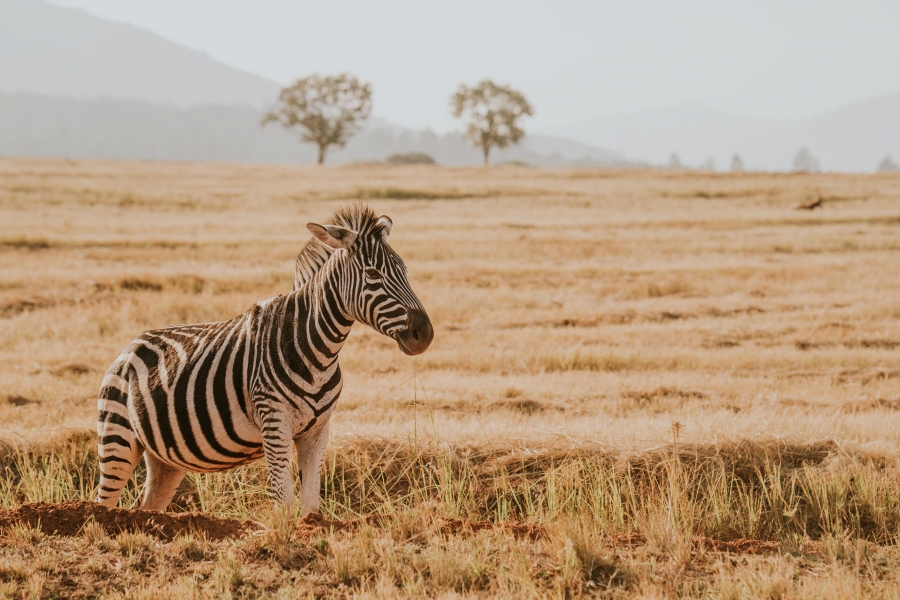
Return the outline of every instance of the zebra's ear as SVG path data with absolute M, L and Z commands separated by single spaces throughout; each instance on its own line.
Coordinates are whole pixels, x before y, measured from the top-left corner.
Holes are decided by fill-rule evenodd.
M 392 230 L 392 221 L 389 216 L 385 215 L 380 215 L 377 222 L 382 228 L 382 237 L 386 242 Z
M 322 243 L 334 249 L 345 248 L 349 248 L 357 238 L 357 232 L 341 226 L 331 225 L 322 225 L 315 223 L 307 223 L 308 230 Z

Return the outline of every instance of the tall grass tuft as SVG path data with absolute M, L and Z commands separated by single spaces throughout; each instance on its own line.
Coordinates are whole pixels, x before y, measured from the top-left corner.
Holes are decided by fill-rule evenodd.
M 900 465 L 845 454 L 834 443 L 792 444 L 781 441 L 749 441 L 702 445 L 684 444 L 675 436 L 671 445 L 635 454 L 621 454 L 586 445 L 526 452 L 503 446 L 454 445 L 420 437 L 416 440 L 357 440 L 334 445 L 323 468 L 322 511 L 328 518 L 344 520 L 377 515 L 405 530 L 428 528 L 429 519 L 502 522 L 511 521 L 547 525 L 562 522 L 576 522 L 592 535 L 641 534 L 649 543 L 679 554 L 695 535 L 723 541 L 745 538 L 790 542 L 802 538 L 849 537 L 882 544 L 896 543 L 900 524 Z M 8 448 L 0 458 L 0 504 L 6 508 L 24 502 L 92 499 L 97 479 L 95 442 L 91 434 L 76 434 L 36 448 Z M 202 510 L 222 516 L 259 520 L 272 511 L 265 489 L 265 465 L 258 463 L 240 469 L 212 475 L 192 476 L 192 492 Z M 285 546 L 282 522 L 277 547 Z

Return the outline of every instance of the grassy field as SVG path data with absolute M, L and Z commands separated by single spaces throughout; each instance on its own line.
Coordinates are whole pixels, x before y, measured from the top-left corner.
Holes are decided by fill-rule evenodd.
M 513 167 L 474 169 L 364 165 L 326 168 L 1 159 L 0 164 L 0 510 L 0 597 L 60 597 L 608 597 L 837 598 L 900 597 L 900 176 L 713 174 L 655 171 L 555 171 Z M 94 420 L 99 379 L 117 354 L 138 332 L 159 326 L 230 318 L 258 300 L 290 290 L 294 257 L 309 236 L 304 223 L 326 218 L 339 204 L 361 199 L 394 219 L 391 244 L 409 264 L 411 282 L 434 322 L 435 340 L 424 356 L 406 358 L 393 342 L 357 325 L 341 356 L 346 385 L 335 415 L 323 482 L 323 518 L 301 522 L 270 507 L 261 463 L 219 475 L 189 476 L 173 509 L 249 522 L 250 533 L 221 538 L 201 530 L 169 536 L 92 520 L 67 535 L 52 535 L 50 524 L 22 518 L 21 503 L 90 500 L 97 480 Z M 817 195 L 825 207 L 808 213 L 790 207 Z

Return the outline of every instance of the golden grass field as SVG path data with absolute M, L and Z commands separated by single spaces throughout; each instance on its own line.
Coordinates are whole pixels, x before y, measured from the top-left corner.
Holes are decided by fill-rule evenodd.
M 101 375 L 125 345 L 146 328 L 231 318 L 258 300 L 291 290 L 294 257 L 309 236 L 304 223 L 324 220 L 339 204 L 362 199 L 395 221 L 391 242 L 410 267 L 410 280 L 436 327 L 433 345 L 421 357 L 405 357 L 393 342 L 357 324 L 341 356 L 346 386 L 334 417 L 322 491 L 324 520 L 299 521 L 270 507 L 262 463 L 219 475 L 189 476 L 172 510 L 199 510 L 216 517 L 255 521 L 256 532 L 220 540 L 199 532 L 166 537 L 152 531 L 113 531 L 92 520 L 75 535 L 53 535 L 47 524 L 21 521 L 14 510 L 0 511 L 0 597 L 250 598 L 259 597 L 587 597 L 843 598 L 900 597 L 900 176 L 745 174 L 358 165 L 322 168 L 278 166 L 1 159 L 0 181 L 0 508 L 13 509 L 23 503 L 90 500 L 97 480 L 94 418 Z M 825 207 L 808 213 L 790 207 L 818 194 Z

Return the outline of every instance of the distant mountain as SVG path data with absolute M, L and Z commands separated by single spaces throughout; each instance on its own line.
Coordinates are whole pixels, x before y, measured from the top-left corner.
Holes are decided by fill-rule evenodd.
M 262 111 L 244 106 L 200 106 L 183 108 L 133 100 L 103 98 L 83 99 L 52 97 L 20 93 L 0 95 L 0 155 L 19 156 L 255 162 L 268 163 L 314 163 L 317 151 L 313 145 L 299 142 L 296 136 L 275 125 L 261 127 Z M 392 153 L 425 152 L 444 165 L 481 165 L 481 153 L 456 134 L 438 135 L 429 131 L 413 131 L 373 118 L 368 121 L 343 149 L 331 149 L 326 160 L 330 163 L 381 161 Z M 578 142 L 549 136 L 527 136 L 520 145 L 491 153 L 492 163 L 518 161 L 537 166 L 627 167 L 636 165 L 616 154 Z
M 0 154 L 273 162 L 312 162 L 312 149 L 276 127 L 259 128 L 260 111 L 274 102 L 281 86 L 249 73 L 243 72 L 142 29 L 101 19 L 81 10 L 60 7 L 41 0 L 0 0 Z M 582 121 L 526 137 L 521 145 L 492 153 L 492 162 L 520 161 L 543 166 L 629 166 L 639 159 L 663 166 L 675 152 L 684 166 L 699 166 L 711 158 L 719 169 L 726 169 L 737 152 L 748 169 L 790 170 L 794 155 L 805 145 L 825 170 L 870 171 L 888 154 L 900 162 L 900 93 L 849 105 L 808 120 L 779 120 L 738 117 L 697 104 Z M 373 119 L 345 148 L 331 153 L 331 162 L 379 160 L 394 152 L 425 151 L 444 164 L 480 164 L 479 154 L 456 134 L 439 135 L 426 131 L 411 131 Z
M 696 104 L 687 104 L 665 109 L 583 121 L 554 129 L 553 133 L 566 136 L 586 143 L 613 149 L 626 156 L 638 156 L 657 164 L 666 164 L 671 153 L 677 153 L 683 164 L 697 166 L 711 157 L 720 169 L 726 169 L 735 153 L 739 154 L 749 168 L 790 171 L 793 157 L 805 145 L 819 161 L 823 169 L 841 171 L 872 171 L 884 156 L 890 154 L 900 159 L 900 93 L 849 105 L 813 118 L 802 120 L 781 120 L 738 117 Z
M 813 154 L 819 158 L 824 168 L 833 168 L 837 170 L 870 171 L 888 154 L 900 161 L 900 93 L 852 104 L 799 123 L 795 129 L 783 132 L 783 137 L 778 138 L 785 144 L 795 142 L 808 146 Z
M 0 155 L 48 157 L 271 162 L 308 162 L 307 152 L 290 136 L 275 127 L 260 128 L 261 112 L 245 106 L 211 106 L 182 108 L 134 100 L 103 98 L 76 99 L 20 94 L 0 94 Z
M 756 135 L 776 132 L 780 124 L 776 122 L 737 117 L 698 104 L 684 104 L 678 106 L 624 115 L 592 119 L 558 128 L 554 132 L 589 144 L 598 144 L 597 140 L 603 140 L 602 145 L 628 156 L 638 156 L 657 164 L 665 164 L 673 152 L 677 153 L 682 163 L 688 165 L 697 165 L 711 157 L 722 166 L 724 159 L 740 149 L 735 146 L 736 139 L 742 141 Z M 751 157 L 742 155 L 745 161 Z
M 1 0 L 0 5 L 0 92 L 28 92 L 53 96 L 129 98 L 185 106 L 212 103 L 261 107 L 274 102 L 280 89 L 278 84 L 224 65 L 199 52 L 193 51 L 142 29 L 101 19 L 81 10 L 60 7 L 40 0 Z

